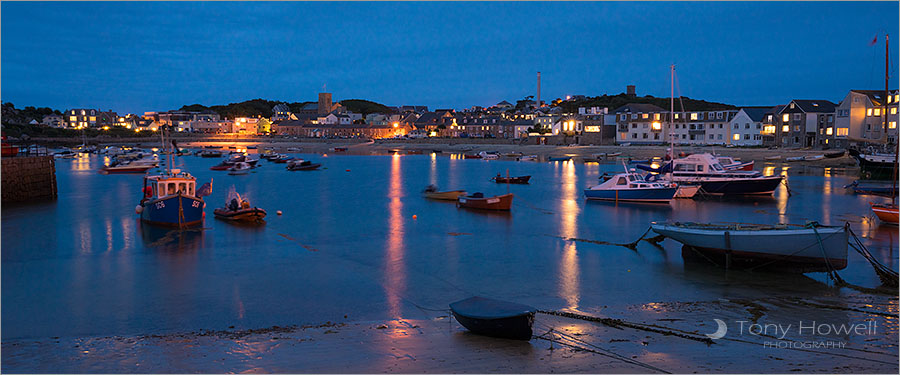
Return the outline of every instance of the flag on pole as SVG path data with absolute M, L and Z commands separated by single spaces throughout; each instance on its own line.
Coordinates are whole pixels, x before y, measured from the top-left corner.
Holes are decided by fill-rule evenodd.
M 870 46 L 874 46 L 877 42 L 877 33 L 876 35 L 873 39 L 869 44 Z

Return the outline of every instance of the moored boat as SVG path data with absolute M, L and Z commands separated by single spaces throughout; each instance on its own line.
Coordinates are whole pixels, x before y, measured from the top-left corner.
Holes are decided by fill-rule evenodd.
M 523 156 L 518 159 L 520 161 L 538 161 L 538 156 L 536 155 L 525 155 L 527 156 Z
M 244 162 L 237 162 L 228 168 L 228 175 L 243 175 L 248 174 L 253 167 L 248 163 Z
M 322 165 L 319 163 L 312 163 L 311 161 L 299 159 L 295 159 L 288 162 L 286 166 L 286 170 L 294 171 L 313 170 L 317 169 Z
M 457 199 L 457 203 L 458 207 L 472 208 L 475 209 L 490 210 L 509 211 L 511 208 L 513 194 L 507 194 L 490 197 L 485 197 L 481 192 L 476 192 L 471 195 L 463 196 L 459 196 Z
M 662 223 L 652 222 L 651 227 L 654 232 L 682 243 L 685 247 L 682 251 L 686 258 L 698 254 L 713 260 L 725 260 L 718 263 L 727 267 L 768 267 L 805 272 L 826 271 L 830 269 L 839 270 L 847 267 L 848 239 L 848 231 L 846 226 L 823 226 L 816 223 L 801 225 L 778 224 L 772 225 L 727 223 Z
M 564 156 L 560 157 L 550 157 L 547 159 L 551 162 L 558 161 L 567 161 L 571 160 L 571 156 Z
M 496 152 L 490 151 L 482 151 L 477 154 L 483 159 L 486 160 L 494 160 L 499 159 L 500 155 Z
M 464 196 L 467 192 L 464 190 L 439 191 L 437 186 L 433 185 L 429 185 L 423 192 L 424 196 L 429 199 L 438 200 L 456 201 L 460 196 Z
M 208 150 L 204 150 L 199 153 L 199 156 L 204 157 L 220 157 L 222 156 L 222 152 L 217 150 L 212 150 L 206 149 Z
M 855 193 L 864 195 L 868 194 L 872 195 L 891 196 L 896 196 L 898 192 L 898 188 L 896 184 L 891 182 L 874 180 L 855 180 L 854 182 L 843 187 L 848 188 L 852 188 Z
M 493 337 L 520 340 L 530 340 L 533 333 L 532 329 L 536 308 L 527 305 L 475 296 L 449 304 L 451 311 L 458 322 L 470 331 L 477 334 Z
M 852 148 L 847 151 L 857 162 L 860 168 L 861 177 L 865 179 L 888 180 L 894 178 L 894 163 L 897 157 L 897 154 L 879 153 L 870 153 L 864 154 Z
M 871 208 L 873 212 L 883 223 L 898 225 L 898 205 L 894 204 L 875 204 L 871 204 Z
M 203 210 L 205 206 L 202 196 L 207 195 L 212 185 L 204 185 L 199 189 L 195 189 L 196 179 L 191 175 L 176 169 L 173 169 L 159 175 L 145 177 L 143 190 L 144 196 L 140 203 L 136 208 L 136 212 L 141 215 L 141 220 L 150 224 L 175 227 L 185 227 L 200 224 L 204 215 Z
M 670 186 L 662 183 L 646 181 L 640 174 L 634 173 L 621 173 L 613 176 L 600 184 L 584 190 L 586 198 L 592 200 L 597 200 L 633 202 L 669 203 L 675 195 L 678 188 L 674 186 Z
M 253 222 L 260 222 L 266 217 L 266 212 L 264 209 L 256 207 L 252 207 L 248 201 L 240 197 L 240 195 L 232 191 L 229 196 L 228 204 L 224 207 L 218 208 L 214 210 L 215 218 L 230 221 Z
M 507 177 L 503 177 L 499 174 L 491 179 L 497 183 L 523 184 L 528 184 L 531 177 L 529 174 L 529 176 Z
M 827 158 L 836 158 L 843 157 L 846 153 L 846 151 L 842 150 L 841 151 L 833 152 L 824 154 L 824 157 Z
M 709 153 L 703 154 L 693 154 L 683 158 L 676 159 L 662 168 L 660 173 L 665 173 L 665 179 L 677 183 L 699 184 L 705 193 L 713 195 L 766 195 L 773 194 L 774 190 L 781 184 L 783 176 L 765 176 L 757 171 L 728 171 Z
M 464 154 L 464 159 L 480 159 L 483 157 L 477 154 L 473 155 L 469 154 Z

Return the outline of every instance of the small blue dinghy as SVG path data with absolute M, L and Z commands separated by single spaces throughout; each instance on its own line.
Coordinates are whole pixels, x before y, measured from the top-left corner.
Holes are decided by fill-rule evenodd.
M 450 308 L 457 321 L 471 332 L 482 335 L 494 337 L 518 340 L 530 340 L 532 336 L 532 326 L 537 309 L 527 305 L 481 297 L 476 296 L 459 301 L 450 304 Z

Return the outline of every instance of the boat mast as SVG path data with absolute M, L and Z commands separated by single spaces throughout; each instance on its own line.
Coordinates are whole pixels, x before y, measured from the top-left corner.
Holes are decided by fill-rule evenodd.
M 674 169 L 675 152 L 674 147 L 674 137 L 675 137 L 673 124 L 674 126 L 674 72 L 675 66 L 673 63 L 670 67 L 670 87 L 671 91 L 670 96 L 670 101 L 669 124 L 667 124 L 667 128 L 669 133 L 670 141 L 670 158 L 669 163 L 672 168 L 672 171 L 670 171 L 670 181 L 673 181 Z
M 888 126 L 888 98 L 890 97 L 889 88 L 889 34 L 886 34 L 885 39 L 885 46 L 886 50 L 885 57 L 885 91 L 884 96 L 882 101 L 883 107 L 883 117 L 884 115 L 883 127 L 884 137 L 887 138 Z
M 885 40 L 885 48 L 886 52 L 885 57 L 885 92 L 883 100 L 883 112 L 884 118 L 883 125 L 884 137 L 888 137 L 888 98 L 890 98 L 889 83 L 889 34 L 886 33 Z M 895 141 L 898 145 L 895 151 L 895 158 L 892 176 L 892 204 L 896 205 L 897 201 L 897 193 L 898 161 L 898 156 L 900 156 L 900 139 L 895 139 Z

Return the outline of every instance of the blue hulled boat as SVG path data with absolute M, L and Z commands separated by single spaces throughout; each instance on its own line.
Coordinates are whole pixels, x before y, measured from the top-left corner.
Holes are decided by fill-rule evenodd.
M 668 203 L 672 200 L 678 189 L 676 186 L 655 182 L 651 182 L 644 179 L 642 175 L 635 173 L 620 173 L 609 178 L 599 185 L 584 190 L 584 193 L 587 199 L 617 201 Z
M 204 212 L 205 204 L 202 197 L 211 194 L 211 182 L 203 185 L 199 188 L 196 187 L 196 178 L 189 174 L 178 169 L 167 168 L 164 172 L 153 176 L 145 176 L 142 190 L 143 196 L 139 204 L 135 209 L 140 216 L 142 221 L 149 224 L 181 228 L 201 224 L 205 216 Z M 171 167 L 174 163 L 174 156 L 170 152 L 166 165 Z M 176 143 L 172 140 L 172 149 L 178 150 Z M 164 132 L 160 132 L 165 146 Z
M 141 215 L 141 220 L 150 224 L 175 227 L 181 228 L 200 224 L 204 217 L 205 203 L 202 198 L 204 192 L 210 190 L 208 183 L 200 188 L 200 195 L 196 189 L 196 178 L 187 173 L 172 169 L 169 173 L 153 176 L 144 177 L 144 197 L 135 210 Z

